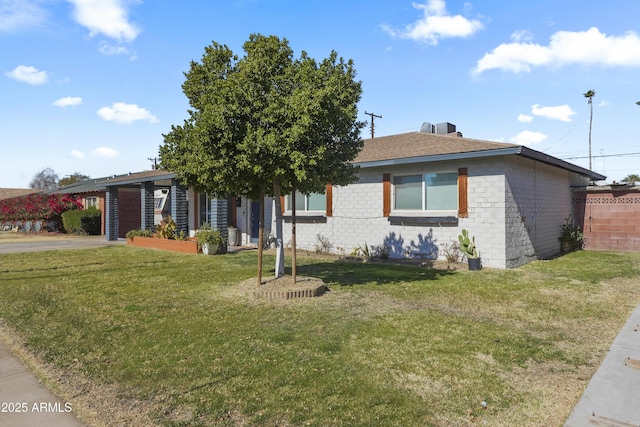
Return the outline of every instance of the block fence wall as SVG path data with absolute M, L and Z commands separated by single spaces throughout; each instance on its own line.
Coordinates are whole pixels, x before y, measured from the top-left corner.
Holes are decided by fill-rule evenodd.
M 574 219 L 584 232 L 585 238 L 585 250 L 640 251 L 640 187 L 617 187 L 613 186 L 608 188 L 588 187 L 581 189 L 573 189 L 573 213 Z

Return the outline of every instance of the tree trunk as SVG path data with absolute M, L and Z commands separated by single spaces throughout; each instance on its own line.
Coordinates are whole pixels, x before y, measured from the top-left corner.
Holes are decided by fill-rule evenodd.
M 281 194 L 280 182 L 274 179 L 274 190 L 275 212 L 275 222 L 276 220 L 275 229 L 276 249 L 275 272 L 276 279 L 277 278 L 284 276 L 284 259 L 283 236 L 282 211 Z
M 262 188 L 260 192 L 260 216 L 259 221 L 258 254 L 258 262 L 257 283 L 259 287 L 261 285 L 263 262 L 264 223 L 264 212 L 265 208 L 264 203 L 264 188 Z
M 292 189 L 291 199 L 291 203 L 292 221 L 291 220 L 292 228 L 292 234 L 291 238 L 292 242 L 292 281 L 295 285 L 296 281 L 296 221 L 296 190 L 294 185 Z
M 589 136 L 589 170 L 592 170 L 592 148 L 591 150 L 592 145 L 591 140 L 592 132 L 592 128 L 593 108 L 592 99 L 589 99 L 590 109 L 590 115 Z

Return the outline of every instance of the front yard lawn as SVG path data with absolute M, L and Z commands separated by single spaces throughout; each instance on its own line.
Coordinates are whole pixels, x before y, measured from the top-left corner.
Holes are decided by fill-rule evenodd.
M 414 266 L 340 261 L 336 257 L 299 254 L 298 275 L 321 277 L 331 290 L 319 298 L 277 302 L 250 299 L 239 294 L 238 283 L 255 276 L 256 251 L 210 257 L 171 253 L 121 246 L 96 249 L 0 255 L 0 337 L 28 358 L 40 375 L 91 425 L 240 426 L 431 426 L 480 425 L 503 426 L 561 426 L 632 310 L 639 303 L 640 253 L 577 252 L 552 261 L 539 261 L 515 270 L 449 271 Z M 273 255 L 265 256 L 266 275 L 273 274 Z

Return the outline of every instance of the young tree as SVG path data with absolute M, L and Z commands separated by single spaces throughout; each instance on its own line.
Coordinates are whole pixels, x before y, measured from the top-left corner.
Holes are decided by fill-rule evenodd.
M 46 168 L 39 172 L 35 175 L 30 183 L 30 188 L 35 189 L 50 190 L 54 190 L 60 187 L 58 183 L 59 179 L 57 174 L 50 168 Z
M 360 132 L 366 123 L 357 121 L 357 104 L 362 93 L 360 82 L 355 81 L 355 70 L 351 61 L 346 62 L 334 52 L 319 64 L 303 52 L 301 57 L 296 63 L 299 84 L 291 97 L 292 110 L 301 111 L 296 121 L 290 128 L 292 133 L 289 139 L 289 168 L 284 178 L 292 194 L 292 280 L 296 282 L 296 220 L 295 199 L 297 190 L 302 194 L 324 193 L 327 184 L 338 185 L 345 185 L 357 180 L 357 168 L 350 163 L 362 148 Z
M 588 99 L 588 103 L 590 106 L 590 114 L 589 137 L 589 168 L 591 171 L 592 167 L 592 157 L 591 152 L 592 152 L 591 148 L 592 146 L 591 141 L 592 129 L 593 107 L 592 100 L 596 93 L 594 90 L 590 90 L 583 94 L 584 97 Z
M 357 105 L 361 92 L 360 83 L 352 80 L 355 75 L 351 61 L 347 64 L 334 53 L 319 65 L 304 53 L 295 61 L 287 40 L 253 33 L 243 47 L 245 54 L 240 60 L 228 47 L 214 43 L 206 48 L 201 62 L 192 62 L 182 88 L 192 108 L 182 126 L 172 126 L 171 132 L 164 136 L 164 143 L 160 148 L 161 166 L 175 173 L 178 179 L 199 191 L 221 197 L 240 195 L 264 202 L 264 194 L 278 197 L 296 188 L 306 192 L 317 191 L 328 182 L 346 184 L 355 178 L 355 169 L 348 162 L 356 156 L 362 145 L 359 133 L 363 124 L 357 121 Z M 259 247 L 258 283 L 261 281 L 261 258 L 262 242 Z M 264 230 L 264 216 L 260 214 L 260 243 Z M 280 241 L 279 259 L 283 259 L 281 236 Z

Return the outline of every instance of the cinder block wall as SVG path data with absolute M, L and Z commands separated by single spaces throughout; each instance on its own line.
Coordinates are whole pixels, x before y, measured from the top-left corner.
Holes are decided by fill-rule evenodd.
M 397 257 L 423 255 L 430 253 L 443 257 L 442 245 L 456 242 L 458 234 L 465 227 L 475 237 L 484 265 L 488 267 L 505 268 L 505 186 L 503 158 L 488 161 L 471 160 L 463 162 L 434 163 L 430 165 L 361 169 L 359 181 L 344 187 L 333 187 L 333 216 L 327 218 L 326 223 L 307 224 L 297 223 L 297 248 L 314 251 L 319 244 L 318 235 L 329 240 L 332 246 L 332 252 L 348 255 L 359 245 L 375 246 L 384 244 L 391 248 L 391 256 Z M 393 225 L 383 215 L 382 173 L 403 174 L 456 171 L 460 167 L 468 167 L 468 200 L 469 218 L 459 218 L 458 225 L 435 225 L 431 226 Z M 291 224 L 284 224 L 284 242 L 288 247 L 291 243 Z
M 640 187 L 608 187 L 589 187 L 574 190 L 573 199 L 573 207 L 574 219 L 584 232 L 586 250 L 640 251 Z
M 529 159 L 510 157 L 506 162 L 506 234 L 506 267 L 514 267 L 525 264 L 535 259 L 551 257 L 559 252 L 560 246 L 558 239 L 564 219 L 571 215 L 570 172 Z

